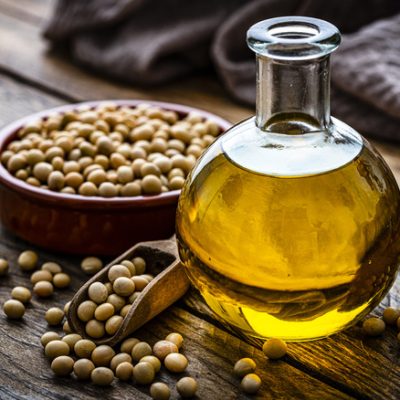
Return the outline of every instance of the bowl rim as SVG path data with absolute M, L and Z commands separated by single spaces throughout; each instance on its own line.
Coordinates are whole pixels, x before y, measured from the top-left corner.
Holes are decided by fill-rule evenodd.
M 57 204 L 74 208 L 80 208 L 85 207 L 106 209 L 107 208 L 119 208 L 128 206 L 143 207 L 149 207 L 175 203 L 180 194 L 180 190 L 175 190 L 158 194 L 153 196 L 117 197 L 108 198 L 97 196 L 83 196 L 79 194 L 72 194 L 56 192 L 35 187 L 15 177 L 0 162 L 0 183 L 26 196 L 39 200 Z M 129 99 L 125 100 L 103 99 L 105 100 L 87 101 L 67 104 L 37 112 L 21 118 L 8 124 L 0 129 L 0 154 L 5 150 L 5 146 L 10 142 L 10 138 L 24 125 L 30 121 L 47 117 L 53 114 L 59 113 L 60 114 L 86 106 L 93 108 L 105 103 L 114 103 L 121 107 L 122 106 L 134 107 L 142 103 L 147 103 L 170 111 L 174 111 L 183 114 L 187 114 L 191 112 L 195 112 L 206 118 L 216 122 L 224 131 L 231 127 L 233 124 L 223 118 L 202 109 L 181 104 L 143 99 Z

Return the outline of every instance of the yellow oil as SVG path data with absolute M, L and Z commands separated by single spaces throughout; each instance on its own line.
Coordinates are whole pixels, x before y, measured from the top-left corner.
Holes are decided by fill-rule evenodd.
M 400 199 L 398 186 L 383 160 L 370 146 L 364 143 L 361 152 L 350 162 L 333 170 L 306 176 L 279 177 L 255 172 L 241 167 L 234 163 L 221 151 L 203 160 L 194 170 L 181 194 L 177 216 L 177 236 L 180 255 L 192 282 L 200 291 L 210 308 L 223 319 L 250 335 L 264 338 L 275 337 L 295 341 L 315 339 L 330 335 L 354 323 L 375 307 L 393 283 L 398 266 L 400 250 Z

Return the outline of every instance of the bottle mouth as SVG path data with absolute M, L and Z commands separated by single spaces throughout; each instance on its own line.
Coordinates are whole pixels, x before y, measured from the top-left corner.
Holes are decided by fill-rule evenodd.
M 315 18 L 295 16 L 273 18 L 262 21 L 252 26 L 247 33 L 247 43 L 250 49 L 259 55 L 279 60 L 306 60 L 325 56 L 331 53 L 339 46 L 341 39 L 339 30 L 332 24 L 326 21 Z

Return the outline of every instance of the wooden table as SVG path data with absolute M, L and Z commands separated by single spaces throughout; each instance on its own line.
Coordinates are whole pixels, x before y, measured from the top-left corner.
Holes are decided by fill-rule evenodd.
M 389 328 L 382 339 L 364 339 L 358 326 L 327 339 L 309 343 L 289 344 L 289 353 L 282 361 L 268 362 L 260 350 L 260 341 L 236 336 L 216 319 L 193 291 L 188 296 L 139 331 L 137 336 L 152 343 L 172 331 L 181 332 L 185 338 L 184 352 L 191 362 L 187 372 L 199 380 L 199 399 L 241 399 L 250 398 L 239 391 L 237 381 L 232 374 L 232 365 L 239 357 L 250 356 L 256 360 L 263 385 L 258 395 L 251 398 L 265 399 L 400 399 L 400 345 L 396 339 L 396 329 Z M 135 98 L 164 100 L 183 103 L 211 110 L 235 123 L 251 114 L 252 110 L 234 104 L 214 79 L 202 76 L 180 81 L 168 86 L 150 90 L 141 90 L 107 81 L 81 70 L 47 49 L 47 44 L 40 38 L 40 26 L 50 13 L 52 0 L 0 0 L 0 126 L 17 118 L 39 110 L 67 103 L 95 99 Z M 110 388 L 102 389 L 68 378 L 54 378 L 38 340 L 47 329 L 43 316 L 46 309 L 54 305 L 61 306 L 70 299 L 74 292 L 87 278 L 79 269 L 79 259 L 39 250 L 41 262 L 52 260 L 60 263 L 73 277 L 72 287 L 45 301 L 34 298 L 22 322 L 10 322 L 0 311 L 0 399 L 150 399 L 146 388 L 115 382 Z M 9 297 L 10 289 L 16 285 L 30 286 L 29 277 L 17 268 L 16 260 L 20 251 L 33 247 L 1 229 L 0 255 L 10 260 L 11 268 L 9 276 L 0 281 L 0 303 Z M 400 182 L 400 149 L 393 146 L 377 144 Z M 395 286 L 375 313 L 380 315 L 384 306 L 400 306 L 400 292 Z M 176 379 L 165 372 L 159 377 L 174 388 Z M 178 395 L 173 388 L 173 399 Z

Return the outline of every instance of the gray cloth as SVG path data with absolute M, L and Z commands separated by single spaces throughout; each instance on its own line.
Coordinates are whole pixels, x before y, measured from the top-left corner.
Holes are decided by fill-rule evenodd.
M 52 17 L 45 31 L 45 36 L 56 44 L 67 45 L 73 59 L 77 62 L 110 77 L 136 85 L 147 86 L 168 82 L 194 72 L 208 69 L 213 66 L 229 93 L 238 100 L 247 104 L 255 104 L 255 68 L 254 55 L 246 46 L 245 33 L 252 24 L 260 20 L 281 15 L 307 15 L 325 19 L 337 25 L 344 34 L 342 45 L 332 58 L 332 113 L 363 133 L 377 138 L 400 141 L 400 14 L 400 2 L 396 0 L 332 0 L 328 2 L 320 0 L 153 0 L 58 0 Z

